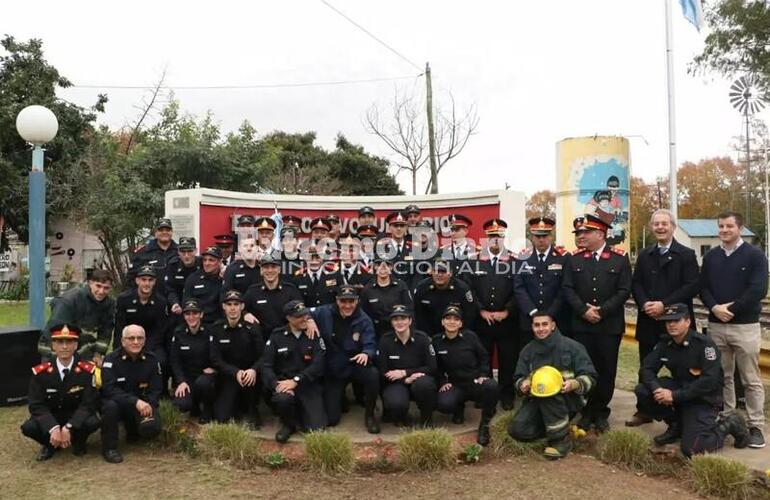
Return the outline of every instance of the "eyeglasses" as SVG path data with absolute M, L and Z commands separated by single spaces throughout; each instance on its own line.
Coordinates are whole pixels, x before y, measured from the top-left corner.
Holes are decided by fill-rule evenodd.
M 123 339 L 129 342 L 141 342 L 145 340 L 145 337 L 143 336 L 126 336 L 128 337 L 123 337 Z

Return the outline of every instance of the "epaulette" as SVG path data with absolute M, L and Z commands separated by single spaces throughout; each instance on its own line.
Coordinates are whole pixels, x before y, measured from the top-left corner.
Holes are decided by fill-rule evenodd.
M 96 368 L 95 364 L 91 362 L 81 360 L 81 361 L 78 362 L 76 370 L 77 372 L 77 368 L 86 372 L 90 374 L 93 374 Z
M 32 371 L 34 375 L 38 375 L 44 372 L 46 372 L 51 373 L 53 370 L 53 366 L 51 362 L 45 362 L 32 367 Z
M 572 253 L 572 255 L 577 255 L 582 253 L 586 250 L 583 248 L 577 247 Z
M 622 256 L 626 255 L 626 251 L 622 249 L 617 247 L 612 246 L 614 247 L 611 247 L 611 251 L 618 255 Z
M 339 264 L 336 262 L 328 262 L 324 265 L 324 269 L 330 272 L 336 272 L 339 268 Z
M 369 266 L 361 264 L 359 266 L 362 273 L 367 274 L 371 274 L 372 269 Z
M 565 247 L 561 246 L 555 246 L 553 249 L 554 254 L 558 255 L 559 256 L 564 256 L 567 251 Z

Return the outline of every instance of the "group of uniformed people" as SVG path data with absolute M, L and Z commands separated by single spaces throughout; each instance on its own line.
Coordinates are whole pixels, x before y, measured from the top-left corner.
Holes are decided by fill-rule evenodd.
M 581 428 L 607 431 L 620 339 L 625 329 L 624 304 L 631 291 L 632 270 L 626 253 L 605 243 L 608 225 L 590 213 L 573 221 L 577 250 L 570 254 L 553 244 L 554 220 L 541 216 L 528 221 L 533 247 L 517 255 L 504 247 L 506 222 L 496 217 L 484 223 L 485 245 L 477 246 L 467 236 L 471 220 L 461 214 L 450 215 L 451 240 L 441 247 L 415 204 L 387 215 L 387 235 L 378 232 L 372 207 L 361 207 L 356 234 L 339 233 L 339 217 L 317 218 L 310 222 L 309 244 L 302 253 L 300 218 L 283 216 L 280 245 L 275 245 L 276 220 L 246 215 L 238 219 L 238 257 L 224 266 L 221 246 L 206 247 L 199 257 L 194 237 L 172 238 L 171 220 L 161 219 L 149 244 L 134 255 L 129 272 L 130 286 L 114 301 L 109 295 L 113 279 L 104 271 L 95 271 L 84 288 L 68 292 L 53 302 L 51 321 L 41 336 L 40 349 L 45 361 L 34 368 L 30 391 L 31 418 L 22 427 L 24 434 L 42 443 L 41 461 L 71 444 L 76 455 L 85 451 L 85 437 L 98 428 L 101 414 L 103 457 L 110 462 L 123 461 L 117 447 L 118 423 L 124 422 L 129 440 L 155 436 L 161 429 L 158 402 L 163 396 L 204 423 L 239 418 L 255 428 L 261 426 L 260 398 L 282 421 L 275 440 L 285 443 L 297 429 L 314 430 L 337 425 L 348 407 L 347 386 L 364 409 L 367 432 L 381 432 L 375 404 L 381 397 L 383 421 L 410 426 L 409 402 L 416 402 L 420 425 L 431 425 L 434 411 L 451 414 L 453 423 L 463 423 L 465 403 L 472 400 L 482 412 L 477 439 L 483 446 L 489 442 L 489 423 L 498 405 L 511 410 L 518 395 L 525 401 L 508 431 L 517 439 L 548 438 L 547 457 L 559 458 L 569 453 L 568 423 L 579 412 Z M 101 391 L 91 385 L 91 374 L 101 372 Z M 739 433 L 739 421 L 730 421 L 723 432 Z M 653 362 L 645 359 L 643 377 L 656 370 Z M 491 375 L 494 362 L 498 367 L 497 382 Z

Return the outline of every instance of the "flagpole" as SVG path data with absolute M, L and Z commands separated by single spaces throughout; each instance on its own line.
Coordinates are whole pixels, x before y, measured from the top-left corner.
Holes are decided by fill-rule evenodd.
M 678 204 L 677 177 L 676 141 L 675 118 L 674 89 L 673 54 L 673 36 L 671 12 L 671 0 L 665 0 L 666 46 L 666 61 L 668 120 L 668 129 L 669 147 L 668 151 L 669 163 L 669 191 L 670 209 L 676 221 Z

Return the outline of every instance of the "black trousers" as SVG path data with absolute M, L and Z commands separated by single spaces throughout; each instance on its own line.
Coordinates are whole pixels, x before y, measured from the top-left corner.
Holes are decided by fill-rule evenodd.
M 347 385 L 352 382 L 361 388 L 363 393 L 364 406 L 367 414 L 373 413 L 380 387 L 379 382 L 379 374 L 376 368 L 371 365 L 364 366 L 356 364 L 352 368 L 352 372 L 349 378 L 335 378 L 331 373 L 326 376 L 323 387 L 323 398 L 329 426 L 334 426 L 338 424 L 340 420 L 342 411 L 342 400 Z
M 479 316 L 476 323 L 476 332 L 489 355 L 489 365 L 491 370 L 493 365 L 492 362 L 495 350 L 497 351 L 498 371 L 498 381 L 500 392 L 500 399 L 504 401 L 513 401 L 516 391 L 513 376 L 521 349 L 532 339 L 532 332 L 524 332 L 519 328 L 518 321 L 510 316 L 501 322 L 496 322 L 490 325 Z M 492 377 L 491 371 L 487 376 Z
M 491 418 L 494 414 L 499 398 L 499 387 L 496 381 L 492 379 L 486 379 L 483 383 L 479 384 L 473 382 L 458 384 L 453 383 L 450 389 L 442 392 L 438 392 L 437 399 L 437 410 L 442 413 L 453 413 L 463 409 L 466 401 L 471 400 L 482 405 L 482 418 Z
M 688 457 L 697 454 L 716 451 L 724 445 L 725 431 L 718 425 L 716 421 L 720 408 L 702 401 L 692 402 L 670 406 L 661 405 L 654 400 L 652 392 L 644 384 L 638 384 L 635 389 L 638 409 L 656 420 L 664 420 L 668 425 L 677 424 L 681 425 L 681 452 Z M 658 379 L 661 387 L 671 390 L 677 390 L 681 386 L 672 379 L 667 377 Z
M 46 431 L 41 427 L 39 422 L 33 418 L 30 418 L 21 425 L 21 431 L 23 435 L 45 446 L 50 446 L 50 433 Z M 96 431 L 100 425 L 99 418 L 95 415 L 91 415 L 85 419 L 83 423 L 80 427 L 71 429 L 71 437 L 73 445 L 85 443 L 89 435 Z M 69 420 L 72 415 L 54 415 L 59 425 L 64 426 Z
M 513 418 L 508 428 L 509 435 L 515 440 L 524 442 L 537 440 L 545 437 L 550 442 L 557 442 L 563 439 L 569 432 L 569 423 L 572 417 L 566 395 L 561 394 L 545 398 L 526 397 L 520 409 Z
M 128 440 L 135 440 L 139 438 L 150 439 L 156 437 L 160 432 L 162 428 L 161 418 L 157 407 L 153 407 L 153 412 L 151 418 L 145 419 L 140 416 L 134 404 L 108 399 L 103 399 L 101 408 L 102 424 L 102 442 L 103 450 L 117 449 L 119 432 L 118 425 L 122 421 L 125 426 Z
M 411 384 L 406 384 L 401 381 L 391 382 L 384 382 L 382 397 L 384 411 L 388 412 L 393 421 L 397 422 L 405 420 L 409 409 L 410 401 L 414 400 L 424 418 L 429 418 L 432 414 L 436 407 L 437 397 L 437 387 L 434 377 L 427 375 L 415 379 Z
M 610 414 L 609 404 L 614 392 L 619 350 L 622 335 L 598 333 L 574 332 L 574 339 L 582 344 L 586 349 L 597 371 L 598 377 L 597 384 L 588 396 L 588 402 L 582 412 L 584 417 L 589 417 L 593 420 L 601 418 L 607 419 Z
M 202 415 L 210 417 L 212 415 L 215 392 L 216 376 L 212 374 L 200 374 L 190 385 L 190 390 L 186 396 L 180 398 L 175 396 L 172 402 L 174 406 L 183 412 L 190 412 L 195 415 L 201 413 Z
M 295 390 L 293 395 L 289 393 L 278 393 L 274 389 L 271 393 L 271 399 L 274 410 L 278 415 L 282 424 L 295 428 L 302 426 L 310 431 L 323 429 L 327 423 L 323 398 L 323 387 L 320 382 L 313 382 L 303 381 Z
M 235 418 L 242 414 L 242 409 L 250 417 L 256 416 L 261 386 L 258 379 L 254 386 L 246 387 L 241 386 L 234 377 L 221 375 L 216 379 L 216 388 L 213 405 L 213 413 L 214 419 L 218 422 L 223 423 Z

